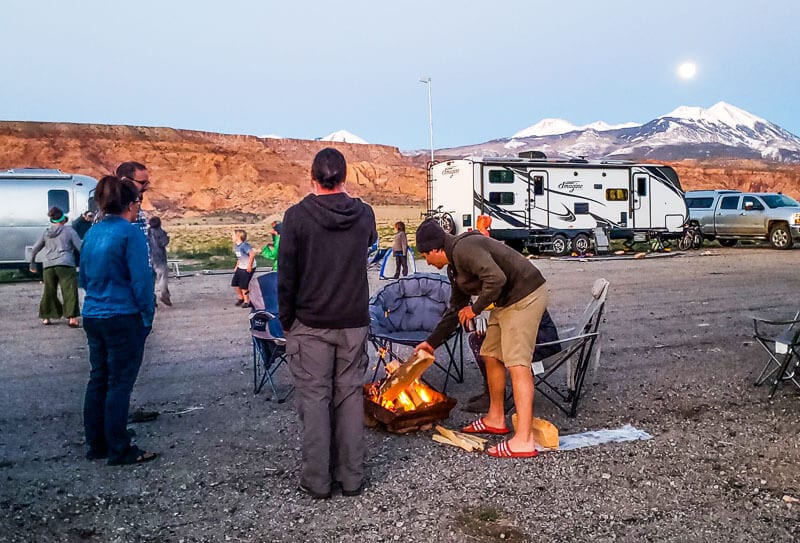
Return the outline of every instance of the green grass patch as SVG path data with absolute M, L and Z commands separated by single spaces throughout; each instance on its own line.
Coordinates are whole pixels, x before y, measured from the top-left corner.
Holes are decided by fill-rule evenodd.
M 505 541 L 515 543 L 521 543 L 531 541 L 526 535 L 514 526 L 505 512 L 489 505 L 483 505 L 465 509 L 455 518 L 456 527 L 467 536 L 469 541 L 486 542 Z

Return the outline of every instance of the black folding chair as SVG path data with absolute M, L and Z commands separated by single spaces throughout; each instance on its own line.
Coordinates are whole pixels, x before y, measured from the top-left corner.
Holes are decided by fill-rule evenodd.
M 788 381 L 800 389 L 800 310 L 789 320 L 770 320 L 753 317 L 754 337 L 768 355 L 766 362 L 759 376 L 754 385 L 759 386 L 767 382 L 771 385 L 768 398 L 772 398 L 781 382 Z
M 373 375 L 373 382 L 376 378 L 380 369 L 393 360 L 405 361 L 395 348 L 400 345 L 412 347 L 425 340 L 435 328 L 449 304 L 450 296 L 450 283 L 446 276 L 433 273 L 416 273 L 390 282 L 379 290 L 370 300 L 370 327 L 369 340 L 378 352 L 378 360 Z M 442 391 L 446 392 L 448 383 L 451 378 L 460 383 L 464 381 L 463 354 L 463 334 L 460 326 L 440 348 L 446 355 L 446 362 L 441 362 L 438 357 L 434 364 L 446 374 Z
M 600 355 L 600 347 L 596 344 L 600 333 L 599 329 L 602 318 L 609 286 L 609 282 L 603 278 L 596 280 L 592 288 L 592 298 L 575 325 L 561 330 L 567 337 L 561 337 L 556 341 L 536 344 L 536 349 L 560 344 L 562 350 L 558 353 L 532 364 L 536 391 L 542 394 L 569 417 L 575 417 L 587 371 L 591 363 L 598 364 Z
M 253 278 L 250 283 L 250 297 L 254 310 L 250 315 L 250 328 L 253 351 L 252 359 L 253 363 L 253 374 L 254 394 L 258 394 L 267 382 L 270 386 L 274 395 L 270 399 L 276 399 L 280 404 L 285 401 L 293 389 L 293 385 L 288 385 L 282 396 L 279 392 L 273 376 L 287 361 L 285 346 L 286 342 L 278 316 L 277 287 L 277 272 L 270 272 Z

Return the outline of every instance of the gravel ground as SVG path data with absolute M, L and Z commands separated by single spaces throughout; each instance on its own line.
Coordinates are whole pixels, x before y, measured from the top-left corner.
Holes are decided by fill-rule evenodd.
M 139 445 L 162 454 L 155 462 L 135 467 L 111 467 L 84 459 L 81 408 L 88 367 L 85 335 L 62 324 L 45 328 L 35 319 L 41 287 L 38 283 L 0 284 L 0 481 L 0 541 L 106 541 L 110 542 L 217 541 L 542 541 L 796 541 L 800 535 L 800 504 L 786 503 L 784 496 L 800 498 L 800 393 L 786 384 L 770 402 L 764 389 L 751 386 L 762 362 L 760 347 L 752 342 L 750 315 L 784 316 L 797 310 L 799 251 L 737 248 L 656 259 L 582 262 L 543 259 L 536 262 L 549 281 L 551 312 L 558 324 L 568 323 L 584 308 L 592 280 L 605 276 L 611 283 L 603 331 L 601 363 L 588 385 L 576 419 L 566 418 L 538 394 L 535 413 L 556 423 L 562 434 L 631 424 L 654 435 L 652 440 L 604 445 L 521 460 L 500 460 L 433 443 L 430 431 L 403 436 L 367 430 L 368 485 L 362 497 L 315 501 L 296 491 L 300 453 L 297 420 L 290 403 L 278 404 L 253 395 L 246 312 L 234 306 L 228 275 L 191 277 L 172 282 L 174 308 L 160 308 L 132 400 L 133 407 L 162 413 L 156 421 L 132 425 Z M 460 402 L 476 392 L 480 376 L 468 353 L 466 380 L 447 389 Z M 457 428 L 473 417 L 456 407 L 445 425 Z M 426 376 L 434 385 L 441 383 L 442 373 L 431 369 Z

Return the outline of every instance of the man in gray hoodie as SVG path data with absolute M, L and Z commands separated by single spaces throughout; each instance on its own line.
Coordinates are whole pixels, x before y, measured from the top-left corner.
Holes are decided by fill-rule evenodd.
M 43 271 L 44 290 L 39 308 L 39 317 L 45 325 L 51 324 L 53 320 L 63 316 L 68 318 L 69 326 L 75 328 L 79 327 L 78 318 L 80 312 L 77 289 L 76 256 L 80 252 L 82 241 L 72 227 L 67 224 L 67 218 L 59 207 L 50 207 L 48 214 L 51 225 L 40 237 L 32 249 L 30 260 L 30 271 L 36 273 L 36 257 L 44 248 Z M 57 290 L 60 285 L 63 303 L 58 299 Z
M 333 483 L 340 483 L 343 496 L 355 496 L 362 492 L 364 480 L 364 418 L 362 384 L 367 364 L 365 345 L 369 324 L 367 267 L 366 252 L 377 239 L 374 213 L 370 206 L 345 192 L 346 160 L 338 150 L 327 148 L 317 154 L 311 167 L 313 192 L 285 212 L 279 249 L 278 294 L 280 321 L 286 333 L 286 350 L 295 380 L 296 403 L 302 425 L 302 458 L 300 490 L 315 498 L 330 498 Z

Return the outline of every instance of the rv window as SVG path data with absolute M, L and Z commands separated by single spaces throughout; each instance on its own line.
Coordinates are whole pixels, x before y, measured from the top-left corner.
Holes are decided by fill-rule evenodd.
M 513 171 L 509 170 L 490 170 L 489 173 L 489 183 L 514 183 L 514 175 Z
M 513 192 L 489 192 L 489 199 L 490 203 L 494 204 L 505 205 L 513 205 L 515 200 Z
M 576 215 L 585 214 L 589 214 L 589 206 L 588 202 L 576 202 L 574 205 L 574 212 Z
M 738 208 L 739 196 L 727 196 L 723 197 L 720 205 L 720 209 L 736 210 Z
M 544 176 L 540 175 L 533 176 L 533 181 L 534 195 L 544 195 Z
M 713 203 L 713 197 L 696 197 L 694 198 L 686 198 L 687 207 L 692 209 L 711 208 Z
M 606 189 L 605 196 L 608 201 L 628 201 L 628 190 L 623 188 L 618 188 L 616 189 Z
M 636 179 L 637 183 L 637 187 L 636 191 L 639 197 L 647 195 L 647 177 L 638 177 Z
M 60 208 L 64 214 L 68 214 L 70 210 L 69 205 L 69 195 L 68 191 L 64 190 L 49 190 L 47 194 L 48 198 L 48 209 L 54 206 Z

